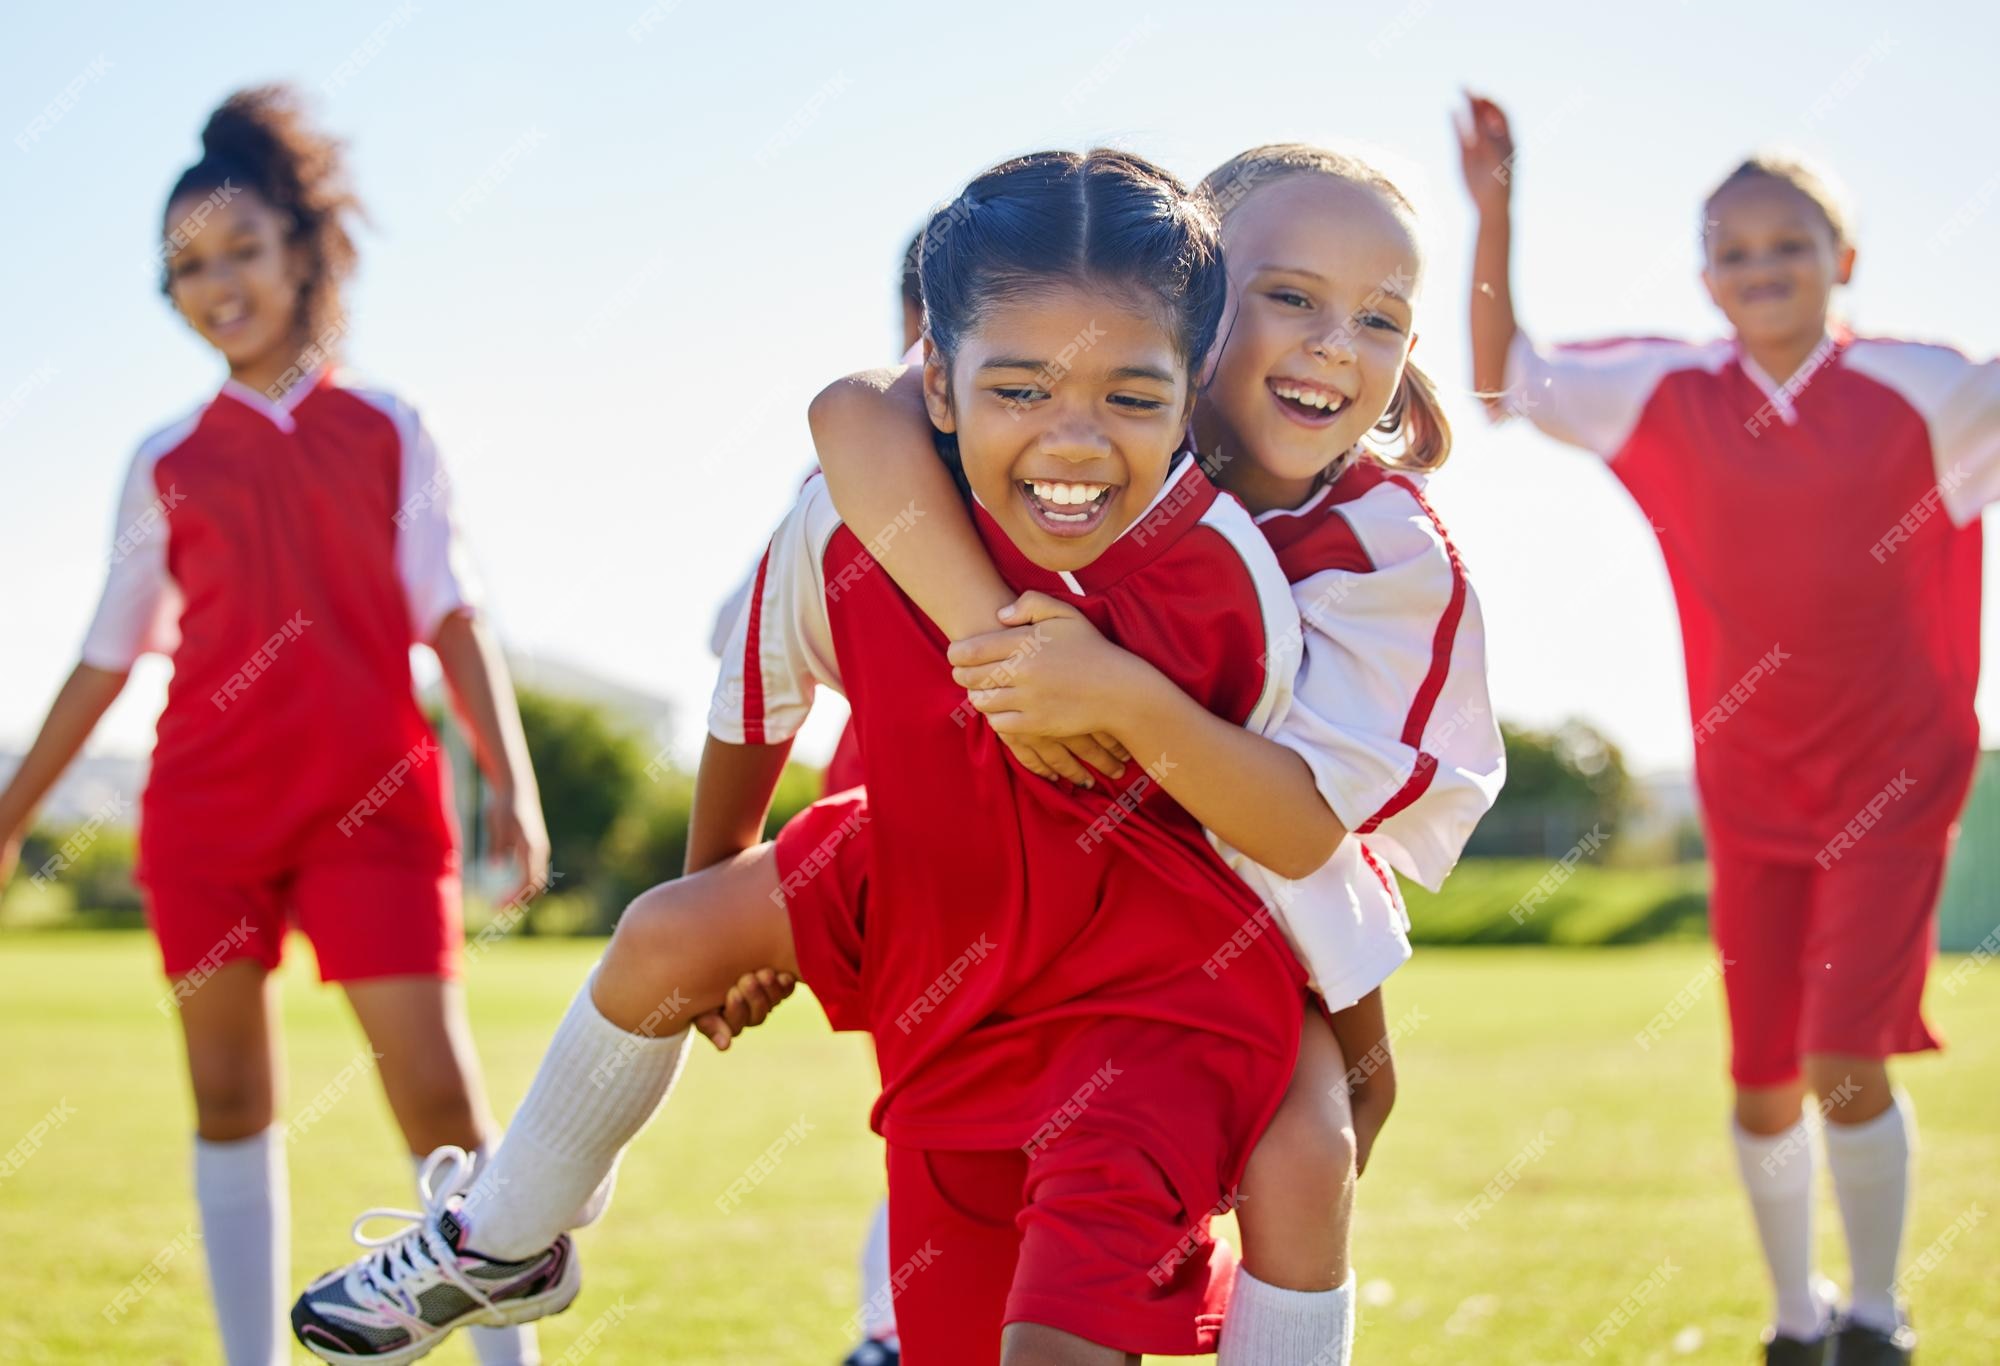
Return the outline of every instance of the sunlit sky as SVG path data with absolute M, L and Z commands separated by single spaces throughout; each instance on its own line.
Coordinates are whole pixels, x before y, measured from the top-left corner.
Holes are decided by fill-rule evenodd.
M 1494 698 L 1503 717 L 1541 723 L 1580 714 L 1607 730 L 1640 770 L 1684 767 L 1691 751 L 1670 590 L 1647 525 L 1599 465 L 1525 430 L 1490 432 L 1470 406 L 1464 318 L 1470 220 L 1447 120 L 1462 85 L 1494 92 L 1513 112 L 1519 137 L 1516 294 L 1525 325 L 1550 338 L 1638 331 L 1709 336 L 1720 327 L 1695 279 L 1694 210 L 1707 187 L 1753 145 L 1792 144 L 1831 163 L 1858 202 L 1862 264 L 1842 307 L 1860 331 L 1950 340 L 1981 356 L 2000 347 L 1993 262 L 2000 253 L 2000 151 L 1991 139 L 2000 18 L 1991 4 L 1417 3 L 1239 6 L 716 6 L 627 2 L 568 6 L 395 6 L 22 7 L 0 22 L 0 489 L 0 747 L 24 746 L 73 661 L 103 577 L 121 479 L 137 440 L 200 402 L 221 379 L 217 361 L 166 309 L 151 273 L 162 200 L 212 106 L 236 86 L 283 77 L 315 93 L 324 122 L 350 139 L 355 176 L 373 215 L 353 304 L 350 365 L 417 402 L 440 438 L 498 629 L 518 653 L 570 662 L 681 702 L 679 744 L 692 753 L 713 671 L 705 645 L 714 608 L 756 554 L 810 460 L 804 405 L 826 380 L 893 355 L 897 256 L 926 210 L 1002 155 L 1047 146 L 1128 145 L 1192 179 L 1246 145 L 1293 138 L 1374 154 L 1418 201 L 1430 256 L 1417 353 L 1451 397 L 1462 442 L 1432 490 L 1487 608 Z M 143 753 L 168 670 L 148 660 L 97 735 L 98 751 Z M 1989 737 L 2000 724 L 2000 692 L 1981 689 Z

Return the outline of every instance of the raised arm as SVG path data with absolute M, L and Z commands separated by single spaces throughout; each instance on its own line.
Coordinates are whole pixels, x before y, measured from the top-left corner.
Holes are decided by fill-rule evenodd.
M 80 661 L 61 688 L 26 756 L 0 793 L 0 891 L 5 889 L 18 858 L 21 842 L 37 807 L 77 754 L 126 683 L 127 672 L 102 669 Z
M 1504 397 L 1507 359 L 1517 330 L 1510 280 L 1511 228 L 1511 185 L 1515 164 L 1515 148 L 1506 114 L 1493 100 L 1468 94 L 1467 107 L 1457 122 L 1464 179 L 1478 215 L 1470 298 L 1470 319 L 1475 390 L 1492 406 L 1498 406 Z

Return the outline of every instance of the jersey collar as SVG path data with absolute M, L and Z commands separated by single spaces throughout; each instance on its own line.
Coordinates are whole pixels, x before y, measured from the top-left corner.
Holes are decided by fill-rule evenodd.
M 312 394 L 331 380 L 331 369 L 323 365 L 310 370 L 279 398 L 275 399 L 232 378 L 226 380 L 219 391 L 218 398 L 230 398 L 268 420 L 282 432 L 289 434 L 296 429 L 295 410 Z
M 1796 425 L 1798 397 L 1826 367 L 1836 362 L 1853 336 L 1844 326 L 1834 325 L 1825 335 L 1793 375 L 1781 382 L 1774 379 L 1742 348 L 1740 341 L 1736 342 L 1736 358 L 1742 371 L 1764 396 L 1770 413 L 1785 425 Z
M 1035 564 L 1015 546 L 988 511 L 975 500 L 973 504 L 975 521 L 989 551 L 1005 578 L 1022 588 L 1077 597 L 1101 593 L 1138 568 L 1156 559 L 1201 521 L 1217 494 L 1191 453 L 1184 453 L 1147 507 L 1095 561 L 1074 571 L 1053 571 Z

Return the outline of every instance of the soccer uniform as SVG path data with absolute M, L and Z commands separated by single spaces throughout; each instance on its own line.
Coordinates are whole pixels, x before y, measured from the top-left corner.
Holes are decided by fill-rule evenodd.
M 856 733 L 851 724 L 843 727 L 823 774 L 822 794 L 832 794 L 863 785 L 865 778 Z M 733 631 L 743 613 L 757 579 L 757 567 L 753 568 L 720 605 L 711 628 L 710 649 L 719 659 L 724 658 Z
M 1879 1057 L 1937 1047 L 1919 1011 L 1945 857 L 1975 762 L 1982 507 L 2000 495 L 2000 363 L 1974 364 L 1951 348 L 1838 333 L 1781 385 L 1729 341 L 1619 340 L 1541 350 L 1519 335 L 1509 357 L 1508 402 L 1549 435 L 1600 454 L 1655 525 L 1678 605 L 1713 877 L 1710 913 L 1730 1005 L 1735 1080 L 1746 1086 L 1776 1085 L 1797 1076 L 1803 1052 Z
M 456 838 L 447 762 L 413 694 L 408 648 L 474 599 L 449 511 L 449 490 L 436 449 L 414 410 L 392 394 L 347 387 L 321 371 L 274 401 L 232 380 L 206 406 L 142 442 L 127 477 L 107 583 L 81 652 L 85 664 L 122 672 L 147 650 L 169 655 L 174 666 L 141 805 L 138 872 L 168 975 L 211 969 L 240 956 L 277 966 L 288 917 L 312 940 L 323 980 L 454 973 L 460 933 Z
M 837 1026 L 871 1030 L 885 1079 L 873 1120 L 890 1142 L 892 1263 L 913 1268 L 898 1303 L 899 1328 L 911 1363 L 994 1359 L 1002 1321 L 1036 1321 L 1129 1351 L 1210 1351 L 1221 1311 L 1206 1230 L 1288 1082 L 1297 1044 L 1305 976 L 1255 895 L 1228 870 L 1195 820 L 1159 791 L 1155 773 L 1174 756 L 1136 756 L 1123 781 L 1075 791 L 1026 775 L 971 713 L 943 658 L 943 640 L 843 526 L 816 479 L 773 541 L 728 650 L 709 725 L 719 740 L 774 743 L 794 733 L 818 684 L 848 692 L 863 751 L 897 756 L 870 769 L 868 791 L 822 801 L 780 835 L 778 854 L 802 972 Z M 975 508 L 981 534 L 1006 580 L 1074 602 L 1110 639 L 1146 657 L 1221 716 L 1268 733 L 1286 712 L 1301 647 L 1286 584 L 1246 512 L 1214 491 L 1190 460 L 1175 471 L 1150 509 L 1093 565 L 1063 576 L 1035 567 Z M 957 1268 L 926 1274 L 931 1256 Z
M 1410 955 L 1408 916 L 1390 868 L 1435 892 L 1504 781 L 1504 749 L 1487 692 L 1483 617 L 1458 553 L 1423 496 L 1423 480 L 1361 458 L 1298 509 L 1267 511 L 1256 518 L 1290 582 L 1301 621 L 1304 655 L 1291 710 L 1274 738 L 1304 757 L 1326 802 L 1350 833 L 1330 861 L 1306 879 L 1288 883 L 1230 848 L 1221 850 L 1230 864 L 1257 892 L 1282 908 L 1279 921 L 1330 1011 L 1344 1009 L 1382 984 Z

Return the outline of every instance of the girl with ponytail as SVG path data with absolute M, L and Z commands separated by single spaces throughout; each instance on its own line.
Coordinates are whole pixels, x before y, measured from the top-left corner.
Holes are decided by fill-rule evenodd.
M 453 1144 L 476 1153 L 492 1131 L 456 977 L 461 936 L 458 842 L 447 763 L 412 691 L 409 645 L 432 647 L 492 792 L 487 816 L 491 849 L 519 863 L 522 896 L 547 882 L 548 843 L 510 681 L 465 569 L 439 454 L 416 411 L 394 394 L 353 384 L 332 369 L 347 328 L 341 293 L 357 262 L 348 223 L 359 214 L 338 143 L 310 125 L 292 91 L 274 86 L 235 93 L 208 120 L 200 159 L 175 181 L 161 226 L 162 291 L 193 332 L 220 356 L 228 374 L 218 393 L 141 443 L 125 485 L 108 579 L 77 663 L 22 765 L 0 795 L 0 881 L 11 871 L 29 817 L 148 651 L 170 655 L 174 669 L 141 804 L 138 875 L 185 1040 L 195 1110 L 194 1177 L 221 1351 L 192 1342 L 181 1355 L 250 1366 L 288 1362 L 289 1243 L 286 1138 L 279 1123 L 276 969 L 288 927 L 312 941 L 321 980 L 340 983 L 369 1041 L 390 1105 L 412 1155 Z M 493 1328 L 475 1344 L 484 1363 L 536 1361 L 531 1328 Z M 418 1176 L 427 1193 L 447 1180 L 431 1163 Z

